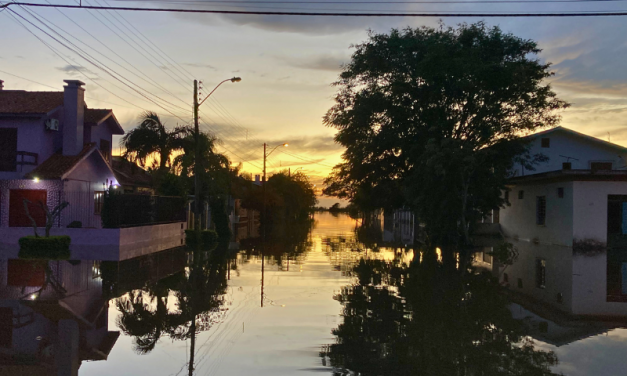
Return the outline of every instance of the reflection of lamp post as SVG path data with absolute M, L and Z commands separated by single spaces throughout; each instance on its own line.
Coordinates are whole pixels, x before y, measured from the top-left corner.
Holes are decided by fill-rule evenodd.
M 201 159 L 199 141 L 200 140 L 198 114 L 199 106 L 206 101 L 209 97 L 219 86 L 228 81 L 235 82 L 241 81 L 241 77 L 235 77 L 221 81 L 199 104 L 198 102 L 198 81 L 194 79 L 194 102 L 193 106 L 194 126 L 195 161 L 194 166 L 195 183 L 194 196 L 194 216 L 195 216 L 194 220 L 195 224 L 194 228 L 200 230 L 200 194 L 201 189 L 200 184 L 199 176 L 201 169 Z
M 288 147 L 288 143 L 284 143 L 276 146 L 269 152 L 267 152 L 267 144 L 265 143 L 263 144 L 264 148 L 263 169 L 262 191 L 263 189 L 263 220 L 265 221 L 267 220 L 266 215 L 266 163 L 267 157 L 279 147 L 283 146 L 284 147 Z M 265 224 L 263 227 L 263 236 L 265 241 Z

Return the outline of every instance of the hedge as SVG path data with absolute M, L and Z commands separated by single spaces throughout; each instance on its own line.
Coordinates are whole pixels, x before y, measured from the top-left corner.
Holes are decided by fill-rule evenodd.
M 19 255 L 20 258 L 38 259 L 70 259 L 70 251 L 69 247 L 72 239 L 68 236 L 57 236 L 43 237 L 27 236 L 19 239 L 20 250 Z
M 210 230 L 202 230 L 201 233 L 201 244 L 203 249 L 211 250 L 216 247 L 218 239 L 218 235 L 216 231 Z M 191 230 L 187 229 L 189 230 L 185 230 L 186 238 L 186 242 L 187 246 L 192 246 L 190 247 L 196 246 L 197 242 L 196 241 L 196 235 L 195 230 Z

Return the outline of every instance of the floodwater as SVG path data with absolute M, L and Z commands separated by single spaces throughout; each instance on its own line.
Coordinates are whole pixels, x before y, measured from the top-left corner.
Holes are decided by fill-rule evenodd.
M 539 250 L 518 243 L 519 261 L 502 271 L 485 252 L 474 255 L 475 273 L 460 273 L 458 267 L 445 267 L 436 252 L 379 246 L 369 232 L 356 232 L 356 222 L 343 214 L 316 213 L 311 230 L 294 229 L 268 243 L 242 242 L 240 251 L 195 254 L 176 249 L 124 262 L 0 260 L 0 375 L 190 375 L 319 375 L 512 374 L 623 375 L 627 373 L 627 302 L 615 297 L 607 304 L 609 290 L 576 268 L 599 264 L 594 255 L 580 260 L 572 252 Z M 591 319 L 577 320 L 565 313 L 576 310 L 589 310 Z M 540 265 L 535 251 L 554 254 Z

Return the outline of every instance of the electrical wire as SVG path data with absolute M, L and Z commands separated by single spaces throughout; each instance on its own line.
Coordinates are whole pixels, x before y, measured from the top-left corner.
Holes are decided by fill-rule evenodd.
M 362 11 L 358 11 L 350 13 L 340 12 L 312 12 L 246 11 L 223 10 L 207 9 L 156 8 L 132 7 L 117 7 L 87 6 L 63 4 L 56 4 L 55 5 L 34 3 L 14 2 L 1 5 L 0 8 L 7 8 L 12 5 L 17 5 L 31 7 L 61 8 L 78 9 L 108 10 L 159 12 L 190 13 L 220 14 L 243 15 L 267 15 L 290 16 L 346 17 L 479 17 L 483 18 L 492 17 L 501 17 L 505 18 L 518 17 L 532 18 L 539 17 L 598 17 L 627 16 L 627 11 L 622 10 L 612 11 L 598 11 L 546 12 L 542 13 L 532 12 L 508 13 L 495 13 L 483 12 L 479 13 L 463 12 L 410 12 L 383 13 L 379 12 L 368 13 Z

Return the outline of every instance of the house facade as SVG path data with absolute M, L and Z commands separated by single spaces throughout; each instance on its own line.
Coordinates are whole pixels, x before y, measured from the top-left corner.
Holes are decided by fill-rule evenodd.
M 56 225 L 63 228 L 74 221 L 80 221 L 84 227 L 101 227 L 99 215 L 104 191 L 111 186 L 117 186 L 118 182 L 111 166 L 113 136 L 125 133 L 110 109 L 92 109 L 87 106 L 84 99 L 84 83 L 77 80 L 65 80 L 66 85 L 60 92 L 33 92 L 17 90 L 6 90 L 0 80 L 0 227 L 30 227 L 29 213 L 40 227 L 45 224 L 45 215 L 38 203 L 42 203 L 51 209 L 65 200 L 70 203 Z M 24 208 L 24 200 L 28 200 L 28 214 Z
M 499 211 L 497 218 L 503 233 L 506 237 L 542 244 L 568 246 L 592 244 L 603 246 L 612 241 L 620 243 L 627 234 L 627 148 L 561 127 L 529 136 L 531 154 L 544 154 L 549 160 L 537 165 L 535 171 L 530 171 L 519 165 L 514 168 L 514 176 L 509 181 L 509 190 L 503 193 L 508 204 Z

